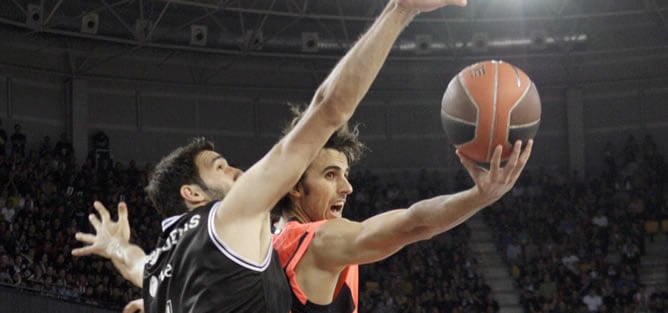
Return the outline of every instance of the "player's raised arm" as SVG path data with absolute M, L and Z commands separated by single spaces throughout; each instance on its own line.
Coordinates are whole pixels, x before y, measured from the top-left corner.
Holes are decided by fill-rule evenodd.
M 303 172 L 334 131 L 348 120 L 376 77 L 392 46 L 401 31 L 420 9 L 429 10 L 449 4 L 464 5 L 465 0 L 441 0 L 439 1 L 390 1 L 384 10 L 371 27 L 344 56 L 317 90 L 302 118 L 293 130 L 284 137 L 270 150 L 268 154 L 246 172 L 238 181 L 217 212 L 217 217 L 221 221 L 236 217 L 266 215 L 274 204 L 296 183 Z
M 316 262 L 324 267 L 336 270 L 349 264 L 359 264 L 377 261 L 388 257 L 407 244 L 431 238 L 460 224 L 483 208 L 498 200 L 513 187 L 530 156 L 533 143 L 531 139 L 521 153 L 521 143 L 517 141 L 507 164 L 503 167 L 500 166 L 501 146 L 496 148 L 489 171 L 477 166 L 470 160 L 460 155 L 460 159 L 476 184 L 471 189 L 450 195 L 439 196 L 417 202 L 406 209 L 393 210 L 370 218 L 360 223 L 350 221 L 343 219 L 332 219 L 320 226 L 309 248 Z

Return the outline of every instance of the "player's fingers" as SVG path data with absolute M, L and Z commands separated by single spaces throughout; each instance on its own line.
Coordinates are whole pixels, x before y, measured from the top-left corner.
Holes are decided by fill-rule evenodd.
M 118 207 L 118 209 L 119 221 L 123 221 L 127 222 L 128 218 L 128 211 L 127 204 L 124 202 L 119 202 Z
M 94 251 L 92 247 L 90 246 L 85 246 L 87 247 L 77 248 L 73 249 L 70 253 L 74 256 L 84 256 L 92 254 L 94 254 Z
M 490 164 L 490 177 L 492 181 L 496 181 L 500 173 L 500 167 L 502 151 L 502 147 L 501 145 L 497 145 L 493 153 L 492 158 Z
M 99 219 L 94 214 L 90 214 L 89 216 L 89 220 L 91 224 L 95 229 L 97 231 L 99 228 L 101 223 Z
M 144 311 L 143 299 L 138 299 L 128 303 L 123 309 L 123 313 L 135 313 L 140 312 L 138 313 L 143 313 Z
M 519 159 L 520 154 L 522 150 L 522 141 L 518 140 L 514 143 L 512 152 L 508 159 L 508 160 L 504 168 L 504 172 L 506 176 L 506 184 L 515 172 L 515 168 L 517 167 Z
M 512 180 L 517 180 L 526 165 L 527 164 L 530 157 L 533 145 L 533 140 L 531 139 L 529 140 L 528 140 L 526 145 L 520 156 L 519 155 L 518 163 L 513 170 Z
M 480 173 L 481 169 L 480 167 L 475 164 L 472 160 L 465 156 L 457 149 L 455 152 L 459 159 L 462 164 L 473 179 L 476 180 Z
M 467 0 L 446 0 L 441 2 L 448 5 L 452 5 L 456 6 L 465 7 L 467 4 Z
M 92 234 L 84 233 L 77 232 L 75 235 L 75 239 L 84 243 L 89 244 L 93 244 L 95 241 L 96 236 Z
M 94 207 L 98 213 L 99 213 L 103 223 L 110 220 L 110 215 L 108 211 L 101 202 L 97 201 L 94 202 Z

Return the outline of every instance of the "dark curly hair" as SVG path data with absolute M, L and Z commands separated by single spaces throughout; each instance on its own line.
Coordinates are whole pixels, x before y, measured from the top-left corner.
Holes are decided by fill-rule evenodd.
M 180 187 L 186 184 L 196 184 L 203 187 L 206 187 L 199 175 L 199 171 L 195 163 L 195 159 L 201 151 L 214 151 L 214 144 L 202 137 L 192 138 L 191 142 L 174 150 L 157 164 L 150 175 L 148 184 L 145 190 L 150 200 L 158 212 L 165 217 L 184 213 L 188 211 L 185 201 L 180 194 Z
M 326 143 L 323 148 L 333 149 L 344 154 L 350 165 L 355 163 L 360 160 L 364 152 L 368 149 L 359 139 L 359 124 L 356 124 L 351 127 L 346 122 L 332 134 Z M 293 114 L 293 118 L 283 130 L 283 135 L 285 135 L 294 128 L 298 121 L 302 118 L 304 111 L 302 107 L 294 105 L 290 105 L 290 108 Z M 276 204 L 276 205 L 272 213 L 277 214 L 281 214 L 287 210 L 292 206 L 291 200 L 287 194 Z M 304 173 L 300 179 L 300 182 L 304 180 L 306 174 Z

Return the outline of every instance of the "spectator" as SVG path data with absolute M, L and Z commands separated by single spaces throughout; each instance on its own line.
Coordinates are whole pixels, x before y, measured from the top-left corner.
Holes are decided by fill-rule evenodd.
M 6 146 L 8 138 L 5 130 L 2 126 L 2 121 L 0 118 L 0 155 L 5 156 L 6 154 Z
M 49 154 L 52 153 L 53 149 L 51 143 L 51 137 L 47 136 L 45 136 L 40 144 L 39 148 L 38 153 L 40 157 L 44 157 Z
M 557 287 L 555 283 L 551 278 L 550 274 L 545 274 L 544 279 L 541 283 L 539 287 L 539 292 L 541 296 L 543 301 L 549 302 L 553 302 L 556 298 L 557 294 Z
M 25 150 L 27 142 L 27 138 L 21 131 L 21 124 L 14 124 L 14 132 L 9 140 L 11 140 L 12 154 L 17 155 L 22 157 L 25 156 Z
M 98 131 L 93 137 L 93 149 L 97 150 L 100 149 L 106 150 L 110 148 L 109 145 L 109 139 L 107 135 L 102 131 Z
M 562 264 L 573 273 L 578 274 L 579 272 L 579 264 L 580 260 L 579 257 L 573 252 L 571 251 L 565 255 L 561 260 Z
M 668 310 L 668 292 L 664 291 L 662 292 L 656 292 L 651 295 L 650 300 L 650 310 L 653 312 L 667 312 Z
M 68 159 L 73 156 L 73 150 L 74 152 L 73 146 L 69 140 L 68 139 L 67 134 L 64 132 L 60 134 L 60 136 L 59 141 L 55 144 L 54 150 L 55 154 L 61 158 Z
M 4 283 L 11 284 L 13 283 L 13 265 L 9 256 L 3 253 L 0 256 L 0 283 Z
M 510 263 L 513 263 L 519 260 L 522 255 L 522 246 L 518 243 L 516 239 L 513 239 L 511 243 L 508 244 L 507 249 L 506 257 Z
M 646 290 L 644 285 L 640 285 L 639 288 L 633 296 L 633 300 L 637 307 L 642 310 L 647 310 L 649 306 L 650 298 L 650 293 Z
M 4 220 L 5 221 L 11 224 L 16 212 L 14 205 L 10 199 L 6 199 L 4 204 L 2 204 L 2 208 L 0 209 L 0 213 L 1 213 Z
M 606 215 L 604 214 L 602 209 L 598 209 L 596 214 L 592 219 L 592 224 L 598 227 L 603 228 L 607 228 L 609 224 L 608 223 L 608 219 Z
M 582 298 L 582 302 L 586 305 L 588 311 L 591 312 L 598 312 L 601 307 L 603 303 L 601 297 L 594 288 L 590 288 L 588 294 L 586 295 Z

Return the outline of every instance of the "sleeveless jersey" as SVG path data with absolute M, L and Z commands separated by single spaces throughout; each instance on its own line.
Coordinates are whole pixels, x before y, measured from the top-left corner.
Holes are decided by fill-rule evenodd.
M 321 221 L 303 224 L 296 221 L 289 221 L 280 232 L 273 237 L 274 248 L 278 253 L 281 265 L 289 281 L 292 293 L 292 313 L 357 313 L 358 299 L 358 265 L 349 265 L 344 269 L 339 277 L 337 284 L 333 301 L 328 305 L 320 305 L 310 302 L 307 297 L 301 289 L 296 280 L 295 268 L 305 253 L 315 234 L 317 228 L 326 221 Z
M 163 232 L 154 251 L 148 256 L 145 266 L 143 284 L 143 296 L 146 313 L 285 313 L 289 312 L 291 299 L 288 282 L 279 263 L 277 254 L 270 246 L 264 261 L 259 264 L 243 258 L 230 250 L 214 231 L 214 217 L 218 202 L 199 207 L 185 214 L 167 219 L 163 221 Z

